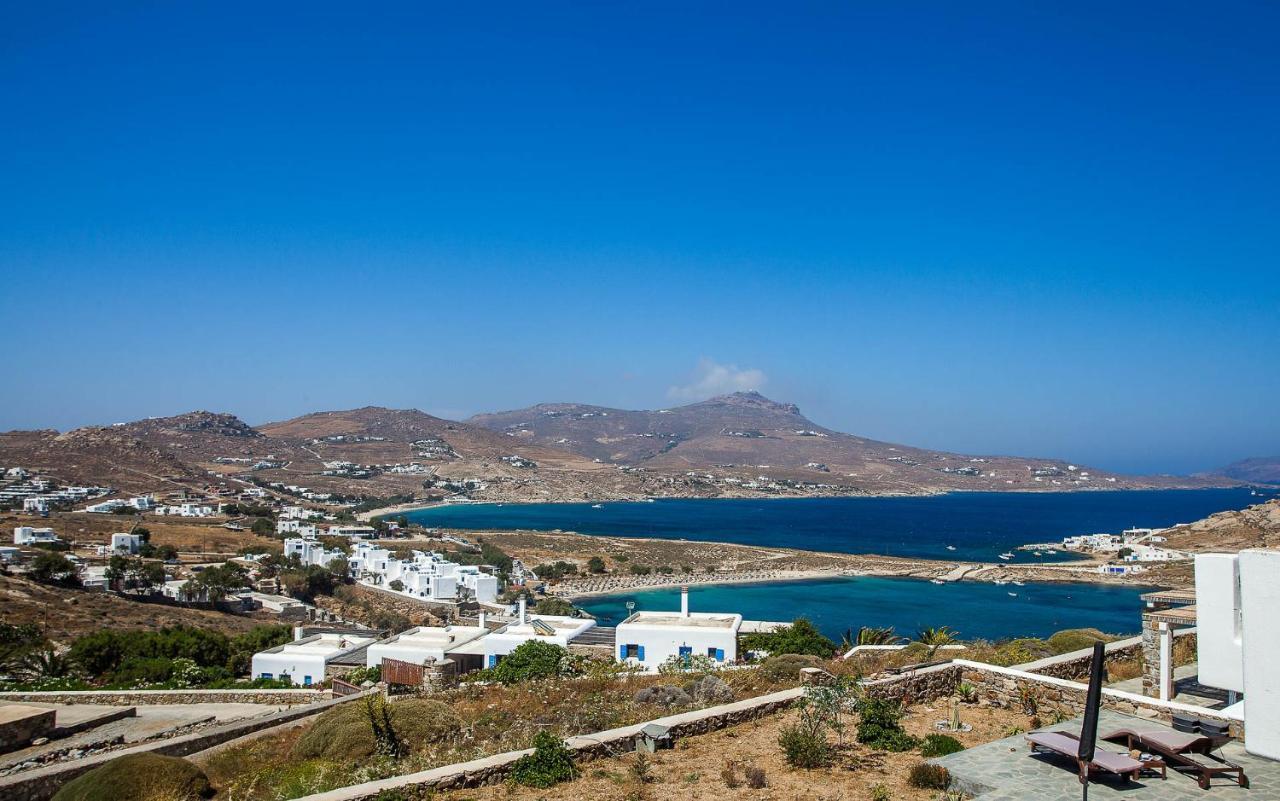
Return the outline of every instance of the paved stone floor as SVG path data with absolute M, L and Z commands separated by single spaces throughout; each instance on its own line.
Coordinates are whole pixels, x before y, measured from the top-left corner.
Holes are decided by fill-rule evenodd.
M 1080 798 L 1082 793 L 1073 761 L 1048 755 L 1032 755 L 1022 734 L 930 761 L 946 766 L 952 773 L 954 785 L 972 794 L 980 801 L 1054 801 Z M 1201 790 L 1194 778 L 1169 770 L 1167 780 L 1153 774 L 1123 785 L 1114 777 L 1095 778 L 1089 785 L 1089 798 L 1094 799 L 1128 799 L 1132 801 L 1212 801 L 1216 799 L 1247 799 L 1251 801 L 1280 801 L 1280 763 L 1248 755 L 1240 743 L 1233 742 L 1222 748 L 1221 755 L 1245 768 L 1251 787 L 1245 790 L 1225 778 L 1215 779 L 1210 790 Z M 1128 725 L 1149 729 L 1158 723 L 1105 710 L 1100 717 L 1100 732 Z M 1048 728 L 1058 730 L 1078 732 L 1082 719 L 1078 718 Z M 1098 747 L 1123 753 L 1123 746 L 1101 741 Z
M 1219 709 L 1228 706 L 1227 691 L 1200 684 L 1198 680 L 1198 665 L 1192 664 L 1174 668 L 1174 701 L 1209 708 Z M 1111 683 L 1108 688 L 1142 694 L 1142 677 Z

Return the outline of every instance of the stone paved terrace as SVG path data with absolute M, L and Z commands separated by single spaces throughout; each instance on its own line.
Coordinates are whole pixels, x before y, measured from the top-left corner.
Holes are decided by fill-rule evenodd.
M 954 786 L 973 794 L 977 801 L 1057 801 L 1080 798 L 1081 788 L 1073 761 L 1059 757 L 1032 754 L 1022 734 L 930 761 L 946 766 L 952 773 Z M 1131 801 L 1207 801 L 1238 799 L 1256 801 L 1280 799 L 1280 763 L 1247 754 L 1240 742 L 1231 742 L 1221 750 L 1222 755 L 1245 768 L 1252 787 L 1244 789 L 1225 778 L 1215 779 L 1209 791 L 1201 790 L 1193 777 L 1169 770 L 1167 779 L 1161 780 L 1158 775 L 1145 775 L 1140 780 L 1122 784 L 1117 777 L 1102 776 L 1090 782 L 1089 795 L 1091 799 L 1125 799 Z M 1159 725 L 1149 720 L 1104 710 L 1100 716 L 1099 731 L 1128 726 L 1151 728 Z M 1078 731 L 1082 719 L 1078 718 L 1047 728 L 1053 730 Z M 1101 741 L 1098 746 L 1123 754 L 1123 745 Z

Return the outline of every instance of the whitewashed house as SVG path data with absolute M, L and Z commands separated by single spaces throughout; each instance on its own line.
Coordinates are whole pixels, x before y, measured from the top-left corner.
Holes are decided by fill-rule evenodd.
M 479 641 L 479 645 L 484 657 L 484 667 L 493 667 L 518 647 L 528 641 L 540 641 L 566 648 L 580 635 L 596 626 L 596 621 L 591 618 L 579 618 L 563 616 L 531 615 L 527 612 L 525 600 L 520 599 L 517 621 L 489 634 Z
M 28 513 L 39 514 L 47 514 L 49 510 L 49 502 L 47 498 L 41 496 L 27 497 L 23 501 L 23 511 Z
M 375 638 L 341 633 L 320 633 L 257 653 L 253 656 L 251 661 L 253 678 L 279 678 L 288 677 L 296 686 L 309 686 L 322 683 L 325 679 L 326 665 L 335 658 L 373 642 Z
M 416 627 L 373 644 L 366 651 L 366 663 L 368 667 L 380 666 L 384 657 L 420 665 L 444 660 L 450 651 L 485 636 L 487 631 L 482 622 L 479 626 Z
M 734 662 L 737 658 L 737 637 L 742 624 L 742 615 L 723 613 L 693 613 L 689 611 L 688 587 L 681 587 L 681 608 L 679 612 L 660 612 L 640 611 L 633 614 L 616 627 L 616 640 L 619 661 L 653 670 L 673 657 L 705 656 L 718 663 Z
M 339 549 L 326 550 L 322 543 L 310 538 L 300 537 L 302 538 L 289 538 L 284 541 L 284 557 L 288 558 L 296 556 L 303 565 L 312 565 L 328 567 L 336 560 L 341 560 L 345 563 L 347 559 L 347 554 Z
M 127 533 L 113 533 L 111 537 L 110 549 L 113 554 L 138 554 L 142 543 L 142 538 L 140 535 Z
M 33 545 L 45 543 L 56 543 L 61 541 L 52 528 L 36 528 L 28 526 L 19 526 L 14 528 L 14 545 Z
M 377 536 L 377 529 L 369 526 L 353 525 L 334 525 L 329 527 L 326 533 L 330 536 L 343 537 L 347 537 L 353 539 L 368 539 Z

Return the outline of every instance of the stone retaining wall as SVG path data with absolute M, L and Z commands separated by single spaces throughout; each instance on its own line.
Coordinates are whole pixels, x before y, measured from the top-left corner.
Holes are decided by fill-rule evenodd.
M 862 686 L 867 695 L 883 698 L 895 698 L 907 704 L 930 701 L 951 696 L 960 682 L 961 669 L 953 663 L 932 666 L 885 679 L 863 682 Z
M 1034 713 L 1047 725 L 1059 716 L 1068 718 L 1083 714 L 1088 686 L 1083 683 L 1035 674 L 1011 668 L 1001 668 L 980 663 L 959 661 L 960 678 L 978 689 L 980 699 L 984 698 L 993 705 L 1018 709 L 1034 704 Z M 1170 724 L 1172 715 L 1176 713 L 1211 719 L 1230 726 L 1233 737 L 1243 738 L 1243 721 L 1225 718 L 1215 710 L 1174 702 L 1163 702 L 1138 694 L 1103 688 L 1102 707 L 1119 712 Z
M 652 723 L 668 727 L 673 738 L 693 736 L 749 721 L 785 709 L 804 693 L 801 687 L 724 705 L 670 716 L 643 723 L 566 739 L 566 745 L 581 761 L 634 751 L 636 738 L 643 727 Z M 427 797 L 435 791 L 500 783 L 505 779 L 516 761 L 531 750 L 505 753 L 421 772 L 347 787 L 305 797 L 298 801 L 373 801 L 384 791 L 395 791 L 407 798 Z
M 62 785 L 80 775 L 113 759 L 131 754 L 148 752 L 168 756 L 187 756 L 233 739 L 319 713 L 334 705 L 365 697 L 365 692 L 318 703 L 298 706 L 268 715 L 237 721 L 178 737 L 150 742 L 130 748 L 117 750 L 70 762 L 54 764 L 0 779 L 0 799 L 7 801 L 48 801 Z
M 119 706 L 210 703 L 238 703 L 289 706 L 314 703 L 331 697 L 326 690 L 253 690 L 199 690 L 186 690 L 73 691 L 57 692 L 0 692 L 0 702 L 65 704 L 63 705 L 90 704 Z
M 1092 660 L 1092 647 L 1013 666 L 1014 669 L 1036 674 L 1066 679 L 1083 679 L 1087 678 Z M 1108 664 L 1142 657 L 1144 652 L 1144 638 L 1141 635 L 1105 644 L 1106 660 Z M 1174 633 L 1175 639 L 1195 636 L 1195 629 L 1187 629 Z

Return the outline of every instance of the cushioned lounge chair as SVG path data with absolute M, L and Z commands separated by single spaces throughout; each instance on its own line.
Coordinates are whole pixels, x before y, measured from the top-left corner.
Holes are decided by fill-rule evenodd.
M 1212 753 L 1232 738 L 1227 735 L 1211 735 L 1161 729 L 1119 728 L 1104 734 L 1101 739 L 1119 742 L 1125 742 L 1130 749 L 1139 749 L 1160 756 L 1169 767 L 1196 775 L 1199 786 L 1203 789 L 1209 789 L 1211 780 L 1215 776 L 1226 776 L 1243 788 L 1249 787 L 1249 781 L 1241 766 Z
M 1138 776 L 1147 766 L 1131 757 L 1102 750 L 1097 750 L 1092 761 L 1087 763 L 1077 757 L 1080 744 L 1078 735 L 1054 730 L 1028 733 L 1025 738 L 1030 744 L 1033 753 L 1052 753 L 1068 757 L 1076 762 L 1081 781 L 1087 781 L 1090 774 L 1095 770 L 1118 775 L 1126 782 Z

